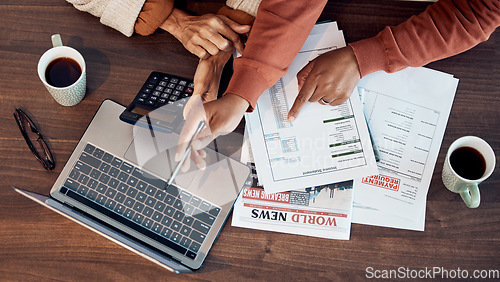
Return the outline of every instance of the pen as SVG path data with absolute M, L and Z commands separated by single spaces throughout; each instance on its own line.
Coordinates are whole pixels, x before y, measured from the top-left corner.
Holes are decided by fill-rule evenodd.
M 192 149 L 192 143 L 193 141 L 201 131 L 205 125 L 205 121 L 200 121 L 198 127 L 195 132 L 191 138 L 185 151 L 181 159 L 178 163 L 174 169 L 170 178 L 164 190 L 168 189 L 169 186 L 173 183 L 181 168 Z
M 376 162 L 379 162 L 380 160 L 380 156 L 377 146 L 374 141 L 374 139 L 372 133 L 370 129 L 370 125 L 369 124 L 367 119 L 366 121 L 366 117 L 365 115 L 365 119 L 368 131 L 372 145 L 373 150 Z M 365 100 L 364 102 L 365 94 L 365 90 L 364 88 L 358 87 L 359 97 L 360 95 L 360 101 L 363 108 L 365 105 Z

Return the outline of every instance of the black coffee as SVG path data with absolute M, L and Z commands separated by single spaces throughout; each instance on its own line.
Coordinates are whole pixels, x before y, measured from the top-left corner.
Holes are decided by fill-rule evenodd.
M 451 166 L 456 173 L 462 177 L 466 179 L 472 180 L 476 180 L 482 177 L 486 169 L 486 162 L 482 154 L 477 150 L 471 147 L 461 147 L 454 150 L 450 156 L 450 162 Z
M 74 60 L 70 58 L 66 57 L 60 57 L 62 58 L 57 58 L 50 62 L 45 72 L 45 76 L 47 83 L 55 87 L 66 87 L 71 85 L 76 82 L 79 78 L 82 72 L 79 64 Z

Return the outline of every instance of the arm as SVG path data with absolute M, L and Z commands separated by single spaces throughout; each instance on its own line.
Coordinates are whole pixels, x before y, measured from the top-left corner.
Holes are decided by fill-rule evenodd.
M 297 75 L 299 83 L 299 94 L 289 112 L 288 119 L 294 121 L 304 104 L 308 102 L 326 101 L 332 106 L 344 103 L 350 96 L 360 78 L 376 71 L 396 72 L 410 66 L 416 67 L 463 52 L 488 39 L 490 35 L 500 24 L 500 0 L 475 0 L 463 1 L 441 0 L 427 7 L 423 13 L 412 17 L 396 27 L 387 27 L 376 36 L 353 43 L 348 47 L 332 51 L 318 57 L 303 68 Z M 334 65 L 338 65 L 343 67 L 336 68 L 328 67 Z
M 145 0 L 66 0 L 70 3 L 78 10 L 87 12 L 95 16 L 100 18 L 100 22 L 105 25 L 115 29 L 127 36 L 131 36 L 134 31 L 134 26 L 137 18 L 144 4 Z
M 253 110 L 259 96 L 285 74 L 290 64 L 298 53 L 326 3 L 326 0 L 303 1 L 299 0 L 290 1 L 282 0 L 263 0 L 258 8 L 257 15 L 245 48 L 241 57 L 234 60 L 233 67 L 234 71 L 225 94 L 219 99 L 203 104 L 205 115 L 201 115 L 192 110 L 185 114 L 188 121 L 195 120 L 186 124 L 180 134 L 177 151 L 180 156 L 186 149 L 186 142 L 194 132 L 195 128 L 189 125 L 199 124 L 198 119 L 206 119 L 210 133 L 198 139 L 197 146 L 193 149 L 200 149 L 204 147 L 215 138 L 233 131 L 239 123 L 246 110 Z M 185 169 L 190 163 L 186 162 Z
M 387 27 L 376 36 L 350 44 L 353 49 L 357 59 L 362 77 L 370 73 L 380 70 L 388 72 L 395 72 L 410 66 L 417 67 L 425 65 L 431 62 L 461 53 L 488 39 L 491 34 L 500 24 L 500 0 L 476 0 L 462 1 L 440 0 L 430 6 L 422 13 L 409 19 L 396 27 Z

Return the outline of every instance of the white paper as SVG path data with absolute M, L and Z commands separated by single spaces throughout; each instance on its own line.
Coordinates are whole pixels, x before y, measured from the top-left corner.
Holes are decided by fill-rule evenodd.
M 358 85 L 364 103 L 364 110 L 372 137 L 373 145 L 379 156 L 379 174 L 355 180 L 355 202 L 354 215 L 355 222 L 386 226 L 417 230 L 423 230 L 425 218 L 426 197 L 443 137 L 458 83 L 457 79 L 448 74 L 425 68 L 408 68 L 399 72 L 391 74 L 377 72 L 362 79 Z M 377 210 L 384 215 L 374 220 L 372 213 L 366 213 L 366 207 Z
M 323 238 L 349 240 L 353 198 L 353 182 L 349 181 L 316 187 L 310 187 L 303 189 L 271 194 L 267 194 L 258 182 L 257 175 L 253 174 L 252 178 L 247 182 L 234 205 L 232 220 L 232 226 L 286 233 L 304 235 Z M 252 165 L 253 161 L 247 135 L 245 135 L 242 151 L 241 162 Z
M 334 107 L 322 105 L 318 103 L 308 103 L 304 106 L 296 120 L 292 123 L 287 122 L 287 114 L 298 93 L 298 83 L 296 77 L 297 72 L 311 60 L 322 53 L 345 46 L 342 31 L 337 31 L 326 34 L 318 33 L 310 35 L 300 52 L 291 65 L 287 74 L 272 87 L 261 95 L 254 112 L 246 115 L 246 126 L 249 130 L 250 141 L 253 149 L 255 164 L 260 180 L 264 187 L 266 193 L 275 193 L 322 185 L 349 180 L 364 176 L 378 173 L 368 131 L 357 92 L 353 94 L 349 100 L 342 105 Z M 323 25 L 322 29 L 329 30 Z M 320 32 L 317 28 L 314 32 Z

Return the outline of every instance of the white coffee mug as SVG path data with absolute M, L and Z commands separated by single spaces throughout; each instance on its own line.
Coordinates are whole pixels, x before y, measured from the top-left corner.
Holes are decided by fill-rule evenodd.
M 52 37 L 53 48 L 46 51 L 41 57 L 38 63 L 38 76 L 54 99 L 60 104 L 64 106 L 73 106 L 79 103 L 84 98 L 86 91 L 86 65 L 83 56 L 76 50 L 70 47 L 64 46 L 62 44 L 61 38 L 59 34 L 54 34 Z M 47 80 L 46 72 L 50 63 L 59 58 L 70 58 L 78 63 L 81 73 L 73 84 L 65 86 L 57 86 L 50 84 Z
M 488 143 L 479 137 L 471 136 L 464 136 L 454 141 L 448 150 L 444 164 L 442 174 L 442 180 L 446 188 L 451 191 L 460 194 L 466 205 L 470 208 L 477 208 L 480 203 L 480 194 L 478 185 L 489 177 L 492 173 L 495 167 L 496 162 L 496 158 L 493 150 Z M 477 178 L 475 179 L 469 179 L 463 176 L 469 170 L 477 168 L 479 166 L 470 167 L 472 163 L 465 158 L 460 162 L 463 165 L 456 164 L 454 159 L 460 157 L 456 155 L 452 157 L 452 153 L 458 154 L 457 149 L 468 151 L 467 155 L 481 160 L 481 156 L 476 156 L 478 152 L 484 159 L 484 173 L 482 168 L 478 173 L 477 177 L 468 177 L 471 178 Z M 450 161 L 450 156 L 454 160 Z M 462 173 L 462 176 L 458 173 Z

